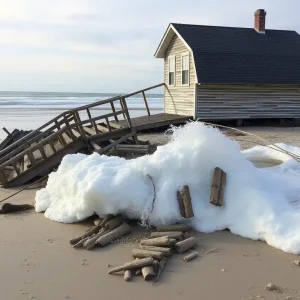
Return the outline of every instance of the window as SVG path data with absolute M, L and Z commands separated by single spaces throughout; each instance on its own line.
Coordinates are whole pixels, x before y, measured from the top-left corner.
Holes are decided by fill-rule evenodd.
M 182 55 L 182 85 L 188 85 L 189 83 L 189 55 Z
M 169 66 L 168 77 L 168 81 L 169 85 L 173 85 L 174 87 L 175 83 L 175 56 L 171 56 L 173 57 L 169 57 Z

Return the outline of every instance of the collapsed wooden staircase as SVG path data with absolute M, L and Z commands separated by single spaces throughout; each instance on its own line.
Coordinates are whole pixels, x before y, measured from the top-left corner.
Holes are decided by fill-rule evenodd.
M 61 161 L 66 154 L 75 153 L 80 150 L 89 153 L 93 150 L 101 154 L 105 152 L 126 140 L 131 139 L 133 143 L 138 144 L 136 133 L 132 125 L 125 98 L 120 96 L 97 102 L 92 104 L 69 110 L 62 113 L 39 128 L 26 135 L 9 146 L 0 151 L 0 181 L 3 187 L 12 187 L 21 185 L 38 176 L 43 176 L 52 171 Z M 113 126 L 110 122 L 111 118 L 117 123 L 121 117 L 127 122 L 127 127 Z M 103 114 L 98 115 L 99 112 Z
M 90 153 L 94 151 L 102 154 L 107 152 L 113 148 L 118 151 L 127 151 L 131 153 L 148 153 L 149 146 L 145 145 L 138 145 L 137 131 L 147 130 L 164 126 L 183 123 L 192 117 L 173 114 L 162 113 L 151 115 L 145 92 L 165 85 L 163 82 L 154 86 L 125 95 L 118 96 L 66 111 L 62 113 L 34 131 L 26 132 L 18 130 L 9 134 L 9 138 L 0 145 L 0 182 L 4 188 L 19 186 L 33 179 L 38 176 L 44 176 L 56 168 L 66 154 L 72 154 L 77 152 Z M 138 117 L 131 119 L 126 101 L 137 94 L 141 94 L 144 102 L 147 115 Z

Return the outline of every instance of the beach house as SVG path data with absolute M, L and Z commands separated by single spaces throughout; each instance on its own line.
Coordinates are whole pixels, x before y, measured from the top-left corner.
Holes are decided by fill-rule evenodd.
M 190 116 L 204 120 L 231 120 L 281 118 L 300 118 L 300 35 L 295 31 L 266 29 L 266 12 L 263 8 L 254 13 L 254 28 L 248 28 L 194 25 L 171 23 L 168 27 L 155 53 L 155 57 L 164 59 L 164 113 Z

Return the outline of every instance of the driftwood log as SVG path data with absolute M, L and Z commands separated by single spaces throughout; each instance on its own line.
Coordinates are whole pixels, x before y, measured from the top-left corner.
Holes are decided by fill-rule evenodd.
M 190 218 L 194 217 L 194 215 L 191 198 L 190 194 L 189 187 L 188 185 L 185 185 L 181 191 L 177 191 L 177 198 L 179 205 L 180 213 L 182 217 L 186 218 Z
M 90 229 L 82 235 L 71 239 L 70 242 L 73 245 L 77 244 L 79 241 L 85 238 L 93 235 L 94 234 L 98 233 L 101 228 L 102 228 L 101 225 L 96 225 L 98 226 L 95 226 Z
M 151 257 L 155 259 L 161 260 L 163 257 L 164 256 L 162 252 L 152 251 L 140 249 L 133 249 L 132 252 L 132 256 L 135 258 L 142 258 Z
M 91 236 L 89 236 L 87 237 L 82 239 L 77 243 L 74 245 L 73 244 L 73 248 L 78 249 L 78 248 L 82 248 L 85 242 L 95 236 L 95 234 Z
M 100 225 L 103 220 L 104 219 L 98 217 L 93 220 L 94 225 Z
M 135 276 L 138 276 L 142 274 L 141 272 L 141 268 L 137 268 L 139 269 L 135 269 Z M 137 260 L 139 260 L 139 258 L 134 259 Z
M 108 233 L 109 231 L 110 230 L 105 230 L 103 227 L 99 232 L 99 233 L 90 238 L 84 242 L 83 247 L 88 250 L 91 250 L 97 246 L 97 244 L 96 243 L 99 238 L 104 235 Z
M 170 238 L 178 240 L 182 240 L 183 238 L 183 233 L 181 232 L 173 231 L 171 232 L 153 232 L 151 233 L 151 237 L 155 238 L 159 237 L 168 236 Z
M 113 219 L 112 219 L 106 223 L 104 227 L 109 230 L 112 230 L 120 226 L 124 221 L 123 217 L 120 215 L 115 216 Z
M 166 264 L 167 260 L 167 259 L 165 256 L 159 263 L 158 269 L 155 280 L 154 280 L 153 284 L 157 283 L 159 280 L 161 276 L 163 270 Z
M 176 240 L 175 239 L 171 239 L 167 236 L 163 236 L 163 237 L 148 239 L 141 240 L 141 245 L 152 246 L 156 246 L 161 247 L 168 246 L 166 247 L 173 246 L 175 241 L 176 244 Z
M 183 261 L 189 262 L 190 261 L 197 257 L 198 257 L 199 253 L 198 251 L 195 251 L 183 257 Z
M 105 216 L 101 223 L 100 222 L 101 227 L 105 227 L 106 223 L 114 218 L 114 215 L 110 214 L 109 214 Z
M 211 189 L 210 202 L 210 203 L 215 205 L 218 206 L 222 206 L 223 204 L 224 195 L 225 189 L 226 177 L 226 173 L 221 169 L 217 167 L 214 171 Z
M 187 239 L 179 242 L 175 244 L 175 248 L 178 253 L 183 253 L 196 246 L 197 245 L 197 241 L 196 238 L 192 237 L 191 237 Z
M 188 225 L 182 224 L 173 224 L 175 225 L 163 226 L 156 226 L 156 227 L 157 232 L 170 232 L 175 231 L 186 232 L 190 230 L 190 227 L 186 226 Z
M 1 214 L 6 214 L 15 212 L 22 211 L 35 208 L 33 206 L 29 204 L 17 204 L 5 203 L 1 206 L 0 213 Z
M 141 269 L 142 275 L 145 281 L 149 281 L 150 280 L 154 277 L 155 277 L 156 274 L 155 274 L 153 266 L 146 266 Z
M 96 244 L 97 244 L 102 247 L 107 245 L 113 241 L 122 237 L 130 233 L 131 233 L 131 229 L 129 225 L 127 223 L 123 223 L 122 225 L 118 227 L 113 230 L 102 236 L 97 239 Z
M 126 281 L 130 281 L 132 278 L 132 274 L 133 274 L 132 270 L 125 270 L 124 275 L 124 280 Z
M 153 265 L 153 258 L 149 257 L 148 258 L 140 259 L 129 262 L 124 264 L 124 265 L 111 269 L 108 273 L 109 274 L 117 273 L 118 272 L 127 270 L 131 270 L 144 267 L 146 266 Z
M 140 245 L 139 248 L 143 250 L 154 251 L 160 252 L 165 256 L 170 256 L 171 254 L 171 248 L 164 247 L 160 247 L 148 246 Z

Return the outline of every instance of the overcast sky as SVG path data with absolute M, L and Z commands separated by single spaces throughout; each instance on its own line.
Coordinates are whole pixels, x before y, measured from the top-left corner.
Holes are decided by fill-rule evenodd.
M 152 85 L 163 81 L 163 61 L 153 56 L 158 44 L 170 22 L 230 26 L 253 27 L 255 10 L 264 7 L 267 11 L 267 28 L 278 29 L 292 29 L 300 32 L 300 0 L 253 0 L 249 1 L 237 0 L 146 0 L 8 0 L 0 0 L 0 90 L 31 91 L 110 92 L 127 92 Z

